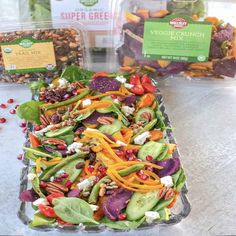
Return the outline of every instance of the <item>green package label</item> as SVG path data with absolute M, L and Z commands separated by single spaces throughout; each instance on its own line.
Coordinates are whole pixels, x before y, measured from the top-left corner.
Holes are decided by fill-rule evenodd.
M 211 40 L 212 26 L 210 23 L 193 21 L 190 17 L 176 15 L 172 15 L 163 19 L 149 19 L 145 20 L 144 31 L 143 54 L 145 59 L 156 60 L 165 60 L 187 62 L 203 62 L 208 61 Z

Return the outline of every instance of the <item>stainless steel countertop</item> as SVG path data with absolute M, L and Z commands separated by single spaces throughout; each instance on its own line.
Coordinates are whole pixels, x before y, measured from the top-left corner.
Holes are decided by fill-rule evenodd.
M 231 82 L 218 80 L 210 81 L 191 81 L 181 78 L 169 79 L 160 81 L 160 87 L 163 93 L 168 114 L 176 131 L 174 131 L 182 157 L 182 161 L 188 178 L 189 198 L 192 204 L 192 210 L 189 216 L 179 224 L 175 226 L 162 228 L 157 227 L 152 230 L 124 233 L 125 234 L 117 233 L 117 235 L 172 235 L 177 236 L 196 235 L 236 235 L 236 227 L 235 223 L 236 211 L 236 170 L 235 154 L 236 144 L 236 81 Z M 16 159 L 18 154 L 22 152 L 21 148 L 24 141 L 24 136 L 19 127 L 19 122 L 16 116 L 8 114 L 7 110 L 0 109 L 0 117 L 7 114 L 8 122 L 5 124 L 0 124 L 0 146 L 1 150 L 0 163 L 0 171 L 1 175 L 0 182 L 1 191 L 0 198 L 1 209 L 0 214 L 0 235 L 56 235 L 63 236 L 57 232 L 44 233 L 35 231 L 28 228 L 20 222 L 16 214 L 19 207 L 18 193 L 19 191 L 19 180 L 22 163 Z M 15 99 L 17 105 L 31 98 L 28 88 L 23 85 L 12 85 L 0 84 L 0 103 L 4 102 L 11 97 Z M 105 232 L 100 235 L 111 235 L 111 232 Z

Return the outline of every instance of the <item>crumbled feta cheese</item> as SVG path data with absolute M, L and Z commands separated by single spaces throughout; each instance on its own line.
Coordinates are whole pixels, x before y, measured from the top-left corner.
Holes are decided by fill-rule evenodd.
M 62 78 L 61 77 L 58 81 L 59 85 L 57 86 L 62 87 L 63 87 L 67 85 L 68 83 L 68 81 L 66 79 Z
M 134 86 L 134 85 L 127 83 L 125 83 L 124 86 L 129 89 L 133 88 Z
M 134 113 L 135 109 L 135 108 L 127 106 L 122 106 L 121 111 L 126 115 L 124 116 L 128 116 Z
M 101 131 L 91 128 L 86 128 L 87 131 L 99 132 Z
M 151 132 L 147 131 L 138 136 L 134 139 L 134 143 L 138 145 L 143 145 L 147 139 L 149 136 L 150 138 L 150 133 Z
M 29 173 L 27 176 L 28 180 L 32 181 L 33 180 L 37 177 L 37 175 L 32 173 Z
M 125 78 L 122 76 L 117 76 L 115 79 L 118 81 L 122 83 L 126 83 L 126 78 Z
M 39 206 L 40 204 L 45 205 L 49 205 L 49 202 L 44 198 L 39 198 L 33 202 L 34 207 L 35 206 Z
M 79 187 L 77 188 L 83 190 L 92 186 L 93 185 L 96 178 L 95 176 L 93 176 L 89 177 L 89 178 L 84 180 L 76 185 Z
M 114 103 L 119 104 L 120 104 L 120 101 L 118 99 L 114 99 Z
M 165 185 L 167 187 L 173 187 L 174 186 L 172 177 L 170 176 L 166 176 L 161 178 L 160 179 L 161 183 Z
M 147 211 L 148 212 L 145 212 L 146 221 L 149 225 L 150 224 L 155 220 L 158 219 L 160 219 L 160 216 L 158 212 L 152 211 Z
M 92 101 L 89 99 L 85 99 L 84 101 L 83 99 L 82 105 L 83 107 L 88 106 L 92 104 Z
M 127 146 L 127 144 L 119 140 L 117 140 L 116 143 L 117 144 L 121 146 Z
M 53 175 L 51 178 L 50 176 L 50 182 L 53 182 L 55 178 Z
M 38 135 L 42 135 L 48 131 L 48 128 L 46 127 L 38 131 L 35 131 L 35 134 Z
M 92 210 L 93 211 L 97 211 L 99 208 L 99 206 L 91 204 L 90 205 L 90 206 Z
M 66 148 L 68 149 L 67 153 L 76 152 L 76 153 L 81 152 L 80 148 L 84 145 L 83 144 L 79 142 L 74 142 Z
M 59 170 L 56 174 L 57 177 L 59 177 L 59 176 L 64 174 L 66 172 L 63 170 Z

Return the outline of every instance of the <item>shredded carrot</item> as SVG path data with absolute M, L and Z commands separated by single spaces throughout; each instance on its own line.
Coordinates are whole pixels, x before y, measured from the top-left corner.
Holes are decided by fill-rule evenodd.
M 178 199 L 178 196 L 181 194 L 179 192 L 175 192 L 175 195 L 173 201 L 166 207 L 168 208 L 172 208 L 174 206 Z
M 168 149 L 169 147 L 168 152 L 168 154 L 174 154 L 172 153 L 176 150 L 176 146 L 178 145 L 174 144 L 168 144 Z
M 94 172 L 93 170 L 92 175 L 97 175 L 98 168 L 102 163 L 98 161 L 94 166 Z
M 140 145 L 134 145 L 128 144 L 125 148 L 126 150 L 129 149 L 139 150 L 141 147 Z
M 34 147 L 35 148 L 40 146 L 41 144 L 41 143 L 38 137 L 35 135 L 31 133 L 29 133 L 29 138 L 31 146 L 32 147 Z
M 98 131 L 96 131 L 86 130 L 82 133 L 89 138 L 93 138 L 96 137 L 105 139 L 107 142 L 114 144 L 115 142 L 110 139 L 105 135 Z
M 83 123 L 86 128 L 95 128 L 99 125 L 95 124 L 91 124 L 84 122 Z
M 157 102 L 156 101 L 152 104 L 151 109 L 153 109 L 154 110 L 157 106 Z
M 127 91 L 127 88 L 122 84 L 119 90 L 119 93 L 120 91 L 123 95 L 127 95 L 132 94 L 128 89 Z
M 124 96 L 124 94 L 122 92 L 118 91 L 111 91 L 97 95 L 89 97 L 88 97 L 85 99 L 95 100 L 99 98 L 111 95 L 117 95 Z M 84 98 L 82 101 L 85 100 Z
M 63 159 L 59 157 L 55 157 L 57 158 L 53 158 L 52 160 L 47 161 L 43 159 L 41 161 L 44 165 L 48 167 L 48 166 L 52 166 L 57 164 L 61 162 L 62 160 Z
M 94 102 L 90 105 L 88 106 L 84 109 L 76 111 L 74 114 L 81 114 L 86 113 L 93 109 L 103 108 L 107 108 L 111 106 L 113 104 L 112 101 L 96 101 Z
M 87 89 L 89 88 L 80 88 L 82 89 L 77 89 L 77 92 L 78 94 L 83 92 Z
M 84 169 L 86 174 L 90 176 L 91 175 L 91 171 L 90 173 L 88 169 L 89 164 L 89 160 L 86 160 L 85 163 Z
M 96 158 L 97 156 L 97 160 L 98 158 L 106 167 L 115 163 L 116 163 L 115 160 L 110 158 L 105 154 L 101 152 L 99 152 L 98 154 L 97 152 Z
M 37 174 L 41 173 L 41 159 L 43 158 L 37 158 L 35 164 L 36 162 L 36 172 Z
M 101 145 L 97 145 L 99 146 L 95 146 L 91 148 L 93 152 L 97 153 L 98 152 L 102 151 L 103 147 L 102 149 Z
M 112 135 L 113 137 L 114 138 L 117 140 L 121 141 L 122 142 L 126 143 L 126 142 L 120 131 L 119 131 Z

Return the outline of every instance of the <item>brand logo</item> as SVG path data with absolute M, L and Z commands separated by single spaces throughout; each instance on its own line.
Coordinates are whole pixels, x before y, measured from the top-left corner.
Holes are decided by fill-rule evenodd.
M 96 5 L 98 2 L 98 0 L 80 0 L 80 3 L 85 6 L 90 7 Z
M 171 20 L 170 23 L 171 26 L 176 29 L 182 29 L 188 26 L 188 23 L 185 19 L 181 18 L 175 18 Z
M 23 39 L 19 44 L 21 47 L 26 48 L 30 48 L 33 44 L 34 43 L 30 40 L 28 39 Z

